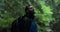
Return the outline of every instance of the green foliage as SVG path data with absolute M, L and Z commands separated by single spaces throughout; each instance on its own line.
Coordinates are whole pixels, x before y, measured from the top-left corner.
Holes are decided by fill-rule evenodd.
M 10 28 L 11 27 L 11 24 L 15 19 L 17 19 L 19 16 L 23 16 L 25 14 L 25 10 L 24 9 L 25 9 L 25 6 L 29 5 L 29 4 L 33 6 L 35 11 L 36 21 L 38 24 L 40 22 L 44 23 L 45 25 L 44 27 L 40 27 L 40 25 L 37 24 L 38 30 L 40 32 L 40 31 L 42 32 L 47 32 L 46 29 L 43 29 L 46 28 L 45 26 L 49 26 L 49 22 L 53 22 L 54 20 L 56 23 L 57 21 L 55 21 L 55 20 L 57 16 L 56 15 L 60 10 L 59 11 L 57 11 L 58 9 L 55 8 L 59 8 L 58 4 L 60 3 L 60 1 L 59 0 L 4 0 L 4 4 L 2 0 L 0 2 L 2 3 L 0 3 L 0 27 L 7 28 L 7 27 Z M 43 31 L 41 31 L 41 28 Z M 3 9 L 3 7 L 5 8 Z M 50 3 L 50 2 L 52 2 Z M 56 13 L 57 12 L 57 13 Z M 55 15 L 55 16 L 54 16 Z M 58 15 L 59 16 L 59 15 Z M 55 18 L 54 17 L 55 17 Z

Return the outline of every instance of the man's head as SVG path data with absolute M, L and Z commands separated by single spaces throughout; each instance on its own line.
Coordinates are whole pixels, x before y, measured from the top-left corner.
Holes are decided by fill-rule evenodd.
M 27 14 L 34 14 L 34 10 L 33 6 L 29 5 L 30 6 L 26 6 L 25 11 Z

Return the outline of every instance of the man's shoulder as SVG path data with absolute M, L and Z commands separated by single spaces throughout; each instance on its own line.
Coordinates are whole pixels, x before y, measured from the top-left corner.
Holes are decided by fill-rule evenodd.
M 18 19 L 18 20 L 23 19 L 26 17 L 24 16 L 20 16 Z

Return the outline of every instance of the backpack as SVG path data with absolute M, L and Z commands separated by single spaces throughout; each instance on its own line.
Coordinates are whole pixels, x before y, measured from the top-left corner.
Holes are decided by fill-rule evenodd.
M 29 30 L 31 25 L 32 19 L 27 18 L 29 17 L 23 16 L 21 19 L 20 17 L 12 23 L 11 31 L 14 32 L 29 32 Z

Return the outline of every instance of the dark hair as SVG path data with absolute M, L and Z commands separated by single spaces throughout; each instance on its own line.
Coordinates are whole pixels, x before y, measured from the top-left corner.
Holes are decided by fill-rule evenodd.
M 25 12 L 29 9 L 27 8 L 33 5 L 29 5 L 25 7 Z
M 29 5 L 25 7 L 25 11 L 26 13 L 30 13 L 31 12 L 27 9 L 29 9 L 30 6 L 33 6 L 31 5 Z M 34 10 L 34 8 L 32 12 L 34 14 L 35 13 Z M 26 12 L 28 11 L 29 11 L 30 12 Z

